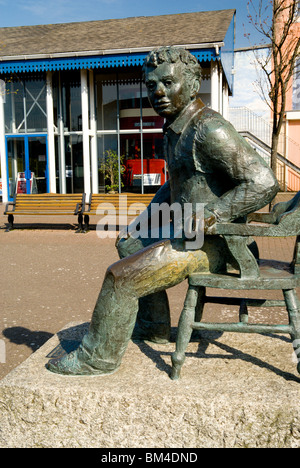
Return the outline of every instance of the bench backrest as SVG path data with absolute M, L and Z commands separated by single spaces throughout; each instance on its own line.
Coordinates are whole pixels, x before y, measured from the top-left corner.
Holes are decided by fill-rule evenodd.
M 116 210 L 126 210 L 130 208 L 133 204 L 135 208 L 142 207 L 140 208 L 147 207 L 152 200 L 155 194 L 125 194 L 92 194 L 90 201 L 90 210 L 94 212 L 101 204 L 103 208 L 107 204 L 106 206 L 113 205 Z
M 28 210 L 33 211 L 45 210 L 58 211 L 75 211 L 77 204 L 82 204 L 85 198 L 83 194 L 17 194 L 14 202 L 16 211 Z
M 281 202 L 275 205 L 273 209 L 270 213 L 255 213 L 248 216 L 248 223 L 216 223 L 205 235 L 223 235 L 233 256 L 237 261 L 239 265 L 242 277 L 258 277 L 259 272 L 256 259 L 250 251 L 248 247 L 247 237 L 296 237 L 293 261 L 294 271 L 296 275 L 300 274 L 300 191 L 292 199 L 287 202 Z M 249 224 L 253 221 L 260 223 L 258 224 Z

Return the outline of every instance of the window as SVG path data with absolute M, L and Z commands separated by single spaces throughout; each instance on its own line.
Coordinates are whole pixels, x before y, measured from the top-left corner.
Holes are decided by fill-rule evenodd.
M 96 98 L 97 118 L 97 130 L 117 130 L 117 80 L 116 73 L 101 71 L 102 72 L 95 75 L 95 94 Z
M 293 110 L 300 110 L 300 58 L 298 58 L 296 64 L 294 76 L 293 89 L 293 99 L 292 97 L 293 103 Z
M 108 151 L 118 152 L 118 140 L 117 135 L 113 135 L 109 134 L 107 135 L 103 134 L 98 136 L 97 148 L 98 152 L 98 187 L 99 193 L 104 193 L 107 191 L 107 187 L 109 186 L 111 181 L 105 177 L 108 175 L 104 173 L 104 169 L 103 165 L 105 160 L 105 157 Z
M 163 137 L 162 130 L 164 119 L 158 116 L 151 107 L 148 100 L 146 88 L 142 82 L 140 72 L 133 67 L 124 69 L 113 72 L 109 70 L 102 70 L 95 73 L 95 94 L 96 100 L 98 163 L 99 172 L 98 176 L 100 193 L 107 190 L 108 180 L 104 180 L 104 176 L 100 168 L 107 151 L 111 150 L 117 153 L 122 163 L 122 171 L 121 182 L 122 190 L 128 192 L 157 191 L 167 178 L 163 156 Z
M 298 21 L 300 20 L 300 0 L 298 0 L 296 1 L 295 12 L 295 20 Z
M 46 87 L 46 83 L 45 76 L 38 74 L 34 76 L 21 76 L 20 78 L 10 77 L 6 80 L 5 119 L 6 132 L 11 133 L 28 133 L 43 132 L 47 131 Z
M 62 95 L 63 117 L 65 129 L 68 129 L 69 132 L 73 132 L 82 131 L 82 120 L 81 97 L 81 90 L 80 71 L 74 71 L 70 72 L 64 72 L 62 75 Z

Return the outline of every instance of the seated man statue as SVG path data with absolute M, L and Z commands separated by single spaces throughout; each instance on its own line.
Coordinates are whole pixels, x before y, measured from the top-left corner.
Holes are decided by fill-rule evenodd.
M 156 194 L 146 212 L 151 218 L 151 206 L 155 203 L 190 205 L 194 216 L 200 203 L 204 206 L 202 224 L 204 232 L 216 222 L 237 222 L 246 215 L 263 207 L 274 198 L 278 190 L 278 184 L 271 170 L 263 160 L 221 115 L 209 108 L 197 97 L 200 87 L 201 69 L 195 57 L 184 49 L 173 47 L 163 47 L 149 53 L 142 68 L 150 102 L 157 114 L 166 120 L 164 128 L 165 155 L 168 167 L 169 179 Z M 67 375 L 97 375 L 113 373 L 118 369 L 127 346 L 134 332 L 134 337 L 160 342 L 168 341 L 170 332 L 170 316 L 166 290 L 185 280 L 188 275 L 196 271 L 207 272 L 222 272 L 231 257 L 222 236 L 207 236 L 198 248 L 188 248 L 187 238 L 184 234 L 180 236 L 171 229 L 168 239 L 160 235 L 152 236 L 150 227 L 148 236 L 131 236 L 130 232 L 120 234 L 117 243 L 120 260 L 108 268 L 93 314 L 89 330 L 76 350 L 59 359 L 49 361 L 47 366 L 50 371 Z

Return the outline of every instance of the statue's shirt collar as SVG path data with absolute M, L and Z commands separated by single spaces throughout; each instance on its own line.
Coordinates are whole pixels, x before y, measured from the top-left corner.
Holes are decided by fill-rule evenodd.
M 166 133 L 170 130 L 177 134 L 181 134 L 183 130 L 190 121 L 192 117 L 202 109 L 205 107 L 205 106 L 201 99 L 197 99 L 193 101 L 181 112 L 181 113 L 174 122 L 170 124 L 166 123 L 163 128 L 164 132 L 165 133 Z

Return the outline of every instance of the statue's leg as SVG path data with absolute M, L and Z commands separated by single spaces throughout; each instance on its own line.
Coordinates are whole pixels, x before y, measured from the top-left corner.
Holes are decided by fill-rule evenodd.
M 289 322 L 292 328 L 291 340 L 292 340 L 294 351 L 298 361 L 297 366 L 298 373 L 300 373 L 300 307 L 296 291 L 297 290 L 292 289 L 288 290 L 283 290 L 283 292 L 289 317 Z
M 73 375 L 95 375 L 112 373 L 120 366 L 121 360 L 132 334 L 138 310 L 138 299 L 164 290 L 181 282 L 191 273 L 203 263 L 207 266 L 207 260 L 201 251 L 186 252 L 182 247 L 175 246 L 169 241 L 161 241 L 112 265 L 108 270 L 94 311 L 89 331 L 77 350 L 59 360 L 53 360 L 48 363 L 48 369 L 57 373 Z
M 148 340 L 157 343 L 165 343 L 169 342 L 171 329 L 170 311 L 168 297 L 166 291 L 160 291 L 139 299 L 139 305 L 136 323 L 134 329 L 132 337 L 133 340 Z M 130 237 L 126 239 L 121 239 L 117 245 L 118 252 L 121 259 L 133 254 L 157 241 L 157 239 L 152 240 L 149 235 L 149 239 L 134 239 Z
M 170 339 L 171 325 L 170 313 L 168 297 L 166 291 L 160 291 L 139 299 L 139 306 L 136 323 L 134 329 L 132 337 L 133 341 L 146 340 L 156 343 L 162 343 L 160 344 L 168 343 Z

